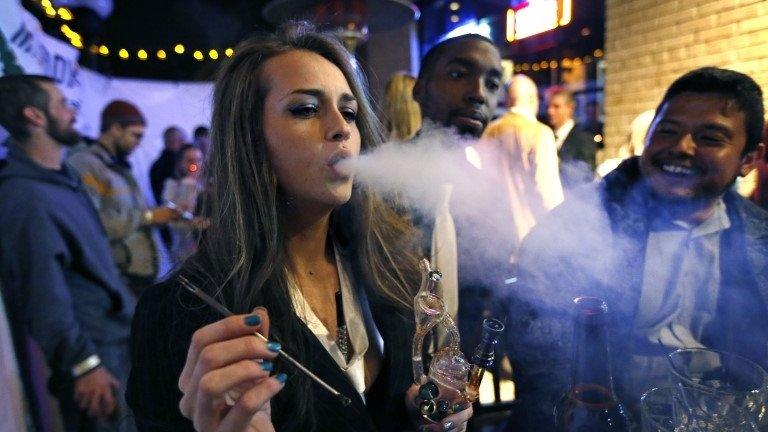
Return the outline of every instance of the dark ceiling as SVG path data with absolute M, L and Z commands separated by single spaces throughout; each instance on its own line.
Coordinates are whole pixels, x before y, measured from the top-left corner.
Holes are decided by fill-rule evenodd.
M 274 27 L 263 18 L 262 11 L 269 0 L 114 0 L 114 11 L 106 21 L 101 21 L 88 9 L 73 9 L 74 20 L 66 23 L 82 36 L 86 47 L 81 54 L 81 64 L 109 75 L 154 79 L 193 80 L 210 80 L 224 55 L 224 50 L 235 45 L 255 30 L 269 30 Z M 564 32 L 552 32 L 547 36 L 537 37 L 523 44 L 499 44 L 505 57 L 523 58 L 537 51 L 555 49 L 559 52 L 564 47 L 583 44 L 588 41 L 577 36 L 578 31 L 585 25 L 597 30 L 589 39 L 597 40 L 602 47 L 602 24 L 605 0 L 579 0 L 580 7 L 575 7 L 574 22 Z M 424 40 L 426 22 L 447 21 L 449 0 L 421 0 L 413 2 L 421 9 L 421 35 Z M 39 19 L 47 33 L 67 41 L 60 29 L 63 21 L 47 17 L 40 5 L 40 0 L 22 0 L 23 5 Z M 496 16 L 500 21 L 511 0 L 460 0 L 466 4 L 471 4 L 478 16 Z M 90 44 L 103 45 L 109 47 L 109 55 L 105 56 L 89 52 L 87 48 Z M 174 54 L 173 46 L 180 42 L 186 47 L 183 55 Z M 200 50 L 204 57 L 203 61 L 196 61 L 192 56 L 193 50 Z M 129 59 L 123 60 L 117 54 L 122 47 L 130 53 Z M 147 60 L 139 60 L 136 53 L 141 49 L 147 50 Z M 209 53 L 210 49 L 216 49 L 220 60 L 211 60 Z M 157 58 L 158 49 L 163 49 L 167 56 L 163 61 Z M 328 3 L 342 3 L 350 0 L 332 0 Z

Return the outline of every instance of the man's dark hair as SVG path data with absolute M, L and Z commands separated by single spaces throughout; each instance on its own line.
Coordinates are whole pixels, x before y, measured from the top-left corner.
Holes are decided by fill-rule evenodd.
M 685 92 L 704 93 L 712 93 L 724 96 L 736 105 L 745 115 L 745 128 L 747 137 L 744 154 L 754 151 L 760 142 L 764 123 L 765 109 L 763 103 L 762 91 L 759 85 L 750 77 L 742 73 L 731 70 L 712 67 L 703 67 L 691 71 L 683 75 L 673 82 L 666 92 L 656 111 L 656 116 L 663 106 L 673 98 L 678 95 Z
M 52 78 L 40 75 L 10 75 L 0 77 L 0 123 L 10 134 L 14 139 L 22 141 L 29 138 L 30 133 L 27 127 L 27 121 L 23 114 L 23 109 L 29 106 L 37 108 L 48 114 L 49 96 L 40 83 L 56 83 Z
M 420 80 L 428 79 L 432 73 L 438 60 L 442 57 L 447 49 L 453 44 L 467 40 L 476 40 L 486 42 L 493 46 L 493 42 L 487 37 L 477 34 L 467 34 L 441 41 L 430 48 L 422 59 L 421 65 L 417 79 Z
M 182 133 L 181 129 L 179 127 L 175 126 L 171 126 L 167 128 L 166 128 L 163 133 L 163 139 L 166 143 L 169 140 L 172 134 L 176 133 L 181 135 Z
M 205 137 L 209 136 L 210 132 L 209 128 L 201 125 L 194 129 L 193 136 L 194 140 L 201 137 Z

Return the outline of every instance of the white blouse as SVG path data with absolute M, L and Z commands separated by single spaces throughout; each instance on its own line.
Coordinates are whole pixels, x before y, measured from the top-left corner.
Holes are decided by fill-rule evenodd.
M 383 351 L 383 340 L 377 330 L 365 301 L 365 311 L 361 307 L 361 300 L 353 289 L 347 272 L 342 263 L 338 250 L 334 245 L 345 322 L 349 336 L 349 341 L 355 352 L 348 363 L 336 342 L 336 335 L 330 333 L 314 312 L 302 294 L 301 290 L 293 280 L 289 278 L 292 304 L 298 316 L 315 335 L 338 365 L 347 376 L 364 401 L 365 381 L 365 374 L 364 357 L 369 347 L 368 331 L 370 331 L 372 339 L 376 341 L 376 348 L 381 355 Z

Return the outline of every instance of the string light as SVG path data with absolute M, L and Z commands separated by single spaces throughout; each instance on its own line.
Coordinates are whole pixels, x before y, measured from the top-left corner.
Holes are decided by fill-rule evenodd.
M 71 28 L 66 22 L 71 21 L 75 19 L 74 13 L 68 7 L 63 7 L 55 8 L 51 0 L 39 0 L 39 4 L 46 16 L 52 19 L 57 20 L 62 24 L 60 28 L 63 35 L 68 38 L 71 45 L 79 49 L 85 49 L 82 36 Z M 110 55 L 111 51 L 107 45 L 90 45 L 88 49 L 90 53 L 100 55 L 106 57 Z M 218 48 L 206 48 L 209 60 L 218 60 L 221 54 Z M 145 61 L 149 59 L 149 54 L 147 50 L 138 48 L 136 57 L 141 61 Z M 205 50 L 195 50 L 191 52 L 194 59 L 198 61 L 202 61 L 206 59 L 204 54 Z M 123 60 L 130 60 L 130 54 L 127 48 L 122 48 L 117 51 L 118 56 Z M 185 46 L 181 43 L 176 43 L 173 47 L 173 51 L 180 55 L 184 54 L 187 50 Z M 167 60 L 167 51 L 159 48 L 156 52 L 157 59 L 162 60 Z M 228 57 L 234 56 L 234 50 L 231 46 L 222 50 L 222 53 Z M 453 2 L 456 6 L 456 11 L 461 6 L 458 2 Z M 455 15 L 456 21 L 460 18 Z
M 453 23 L 457 23 L 459 20 L 459 16 L 457 15 L 451 15 L 450 20 Z
M 58 9 L 58 14 L 61 19 L 67 21 L 73 20 L 73 16 L 70 10 L 64 7 L 62 7 Z
M 603 56 L 604 54 L 602 50 L 600 49 L 596 49 L 593 53 L 594 57 L 599 58 Z
M 460 6 L 460 3 L 456 2 L 451 2 L 449 6 L 449 8 L 451 11 L 455 11 L 459 10 Z
M 530 63 L 525 63 L 515 64 L 514 71 L 518 73 L 531 70 L 537 72 L 547 69 L 556 69 L 560 67 L 568 69 L 591 63 L 597 59 L 591 55 L 586 55 L 582 57 L 564 58 L 558 62 L 557 60 L 543 60 Z M 599 54 L 603 54 L 601 50 L 595 50 L 600 51 Z

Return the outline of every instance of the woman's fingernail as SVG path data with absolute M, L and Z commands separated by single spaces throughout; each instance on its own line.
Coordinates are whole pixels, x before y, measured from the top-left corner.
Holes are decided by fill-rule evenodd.
M 448 421 L 443 424 L 443 430 L 445 431 L 449 431 L 454 429 L 455 427 L 455 425 L 453 421 Z
M 265 371 L 269 372 L 273 370 L 273 363 L 265 360 L 260 363 L 260 366 L 263 371 Z
M 281 350 L 281 346 L 279 343 L 275 342 L 268 342 L 266 345 L 267 349 L 273 352 L 278 352 Z
M 245 316 L 244 321 L 247 326 L 256 326 L 260 324 L 261 322 L 261 317 L 258 315 L 254 314 L 254 315 Z
M 466 402 L 462 403 L 456 403 L 453 407 L 453 412 L 456 413 L 462 411 L 466 409 L 470 406 L 470 403 Z
M 285 383 L 287 379 L 287 375 L 284 373 L 280 373 L 276 375 L 275 374 L 275 379 L 281 383 L 282 384 L 284 384 Z

